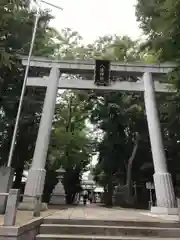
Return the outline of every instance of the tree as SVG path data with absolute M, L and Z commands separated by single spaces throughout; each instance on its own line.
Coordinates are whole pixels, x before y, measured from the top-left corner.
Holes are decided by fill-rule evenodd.
M 149 47 L 155 51 L 159 52 L 159 59 L 162 61 L 168 61 L 173 59 L 178 62 L 179 56 L 179 46 L 173 43 L 178 42 L 178 37 L 179 37 L 178 33 L 179 21 L 179 11 L 180 1 L 178 0 L 175 1 L 165 0 L 151 2 L 147 2 L 143 0 L 138 0 L 136 8 L 137 20 L 141 22 L 141 27 L 148 38 L 148 43 Z
M 136 138 L 137 132 L 141 137 L 143 142 L 147 137 L 148 133 L 146 121 L 144 114 L 143 107 L 143 101 L 139 94 L 130 94 L 130 95 L 119 93 L 110 93 L 100 99 L 95 108 L 92 117 L 92 122 L 96 124 L 98 128 L 101 128 L 104 133 L 104 137 L 99 146 L 98 151 L 100 152 L 98 166 L 97 164 L 96 178 L 101 185 L 103 180 L 103 184 L 106 188 L 109 178 L 109 187 L 110 185 L 113 189 L 113 185 L 119 185 L 119 181 L 123 185 L 127 184 L 126 199 L 129 202 L 130 197 L 132 181 L 132 177 L 135 178 L 134 173 L 131 178 L 132 166 L 133 161 L 135 158 L 135 164 L 139 166 L 137 154 L 136 152 L 138 146 L 138 151 L 141 149 Z M 113 191 L 109 188 L 108 192 L 111 192 L 108 196 L 109 199 L 112 199 L 112 193 Z M 149 148 L 149 142 L 146 141 L 147 145 L 143 144 L 146 150 Z M 100 169 L 102 169 L 102 174 L 99 173 Z M 101 175 L 102 179 L 99 179 Z M 107 178 L 105 177 L 107 173 Z
M 137 19 L 140 23 L 140 26 L 144 32 L 146 36 L 147 41 L 143 44 L 142 48 L 146 48 L 152 52 L 156 55 L 158 60 L 162 62 L 172 61 L 177 63 L 178 65 L 177 69 L 170 74 L 169 78 L 179 89 L 179 73 L 180 53 L 180 49 L 178 44 L 179 40 L 179 29 L 180 25 L 179 21 L 180 19 L 179 15 L 180 9 L 180 0 L 172 0 L 174 1 L 166 0 L 148 2 L 144 0 L 137 0 L 136 11 Z
M 1 38 L 0 64 L 1 74 L 0 76 L 1 80 L 1 124 L 0 147 L 1 153 L 0 157 L 1 161 L 1 165 L 6 164 L 13 132 L 15 120 L 24 74 L 24 69 L 17 57 L 19 53 L 27 55 L 28 53 L 32 36 L 32 32 L 34 25 L 35 11 L 30 9 L 29 5 L 29 1 L 19 0 L 13 1 L 1 1 L 0 5 L 1 21 L 0 19 L 1 34 L 0 32 Z M 15 168 L 16 178 L 15 183 L 15 187 L 20 188 L 22 173 L 26 161 L 28 161 L 32 158 L 39 121 L 42 108 L 42 102 L 37 100 L 41 97 L 43 98 L 45 93 L 44 89 L 36 89 L 27 87 L 26 94 L 24 99 L 22 112 L 18 131 L 12 166 Z M 50 30 L 47 25 L 51 17 L 48 12 L 42 12 L 39 21 L 34 50 L 34 55 L 53 55 L 54 51 L 51 43 L 50 45 Z M 35 74 L 32 70 L 30 74 Z
M 53 126 L 51 143 L 49 153 L 49 159 L 53 159 L 50 168 L 56 170 L 61 167 L 63 167 L 65 171 L 63 182 L 65 188 L 66 196 L 66 200 L 68 204 L 72 204 L 76 193 L 78 193 L 81 189 L 80 185 L 83 172 L 87 169 L 87 167 L 90 162 L 93 152 L 93 141 L 92 136 L 88 134 L 88 130 L 86 126 L 86 121 L 89 114 L 86 110 L 87 103 L 86 94 L 78 92 L 66 91 L 59 96 L 59 102 L 56 107 L 56 111 Z
M 92 101 L 94 101 L 94 106 L 91 116 L 91 122 L 103 131 L 103 140 L 98 144 L 97 149 L 99 153 L 99 162 L 94 170 L 95 176 L 95 180 L 102 184 L 107 192 L 107 204 L 112 206 L 112 197 L 114 185 L 117 185 L 117 176 L 119 171 L 124 172 L 121 176 L 121 182 L 125 182 L 128 167 L 127 160 L 130 156 L 128 150 L 132 151 L 132 139 L 135 134 L 134 123 L 128 114 L 135 112 L 134 109 L 142 111 L 142 108 L 134 102 L 135 98 L 139 99 L 140 94 L 127 94 L 108 92 L 109 93 L 96 92 Z M 142 57 L 138 53 L 138 42 L 134 42 L 126 36 L 122 37 L 116 36 L 106 36 L 101 38 L 100 38 L 94 43 L 95 47 L 95 51 L 94 56 L 98 56 L 102 58 L 109 59 L 113 61 L 131 61 L 138 60 Z M 113 80 L 120 81 L 122 77 L 117 77 Z M 134 81 L 130 76 L 131 81 Z
M 133 147 L 133 140 L 136 132 L 140 135 L 140 139 L 135 157 L 133 163 L 132 179 L 138 183 L 143 184 L 147 181 L 153 181 L 152 177 L 153 173 L 153 165 L 152 158 L 145 113 L 143 99 L 141 94 L 121 94 L 120 92 L 116 99 L 111 92 L 108 96 L 107 104 L 104 99 L 107 98 L 107 94 L 102 94 L 100 93 L 95 96 L 95 107 L 92 114 L 94 124 L 103 129 L 104 134 L 103 141 L 99 144 L 105 147 L 101 147 L 98 164 L 95 170 L 95 179 L 104 186 L 107 184 L 107 178 L 104 163 L 104 161 L 110 161 L 110 168 L 117 169 L 112 174 L 112 181 L 114 181 L 114 185 L 116 185 L 118 181 L 124 184 L 130 182 L 127 177 L 128 170 L 128 160 L 131 155 Z M 146 44 L 144 44 L 142 48 L 139 43 L 135 43 L 131 51 L 121 52 L 121 43 L 117 48 L 117 56 L 114 52 L 113 44 L 111 45 L 112 38 L 106 38 L 105 43 L 99 43 L 98 49 L 103 58 L 107 58 L 112 60 L 131 60 L 131 53 L 126 58 L 127 54 L 135 51 L 136 55 L 133 54 L 132 60 L 139 60 L 150 63 L 156 63 L 160 61 L 168 61 L 173 59 L 177 62 L 178 47 L 174 46 L 175 50 L 173 49 L 171 54 L 175 54 L 173 58 L 168 54 L 173 44 L 167 45 L 167 40 L 164 36 L 165 30 L 169 25 L 164 20 L 166 12 L 162 13 L 162 9 L 164 8 L 163 1 L 150 3 L 148 2 L 139 0 L 137 6 L 138 16 L 148 40 Z M 179 169 L 177 168 L 179 151 L 179 106 L 178 101 L 179 97 L 179 93 L 171 95 L 171 94 L 164 95 L 160 94 L 156 94 L 159 111 L 160 120 L 163 132 L 165 147 L 169 169 L 173 176 L 174 183 L 178 181 L 176 176 L 179 175 Z M 109 110 L 112 106 L 112 101 L 116 108 L 114 107 L 116 115 L 115 120 L 111 119 Z M 170 74 L 171 80 L 179 80 L 177 68 L 173 73 Z M 119 165 L 119 169 L 115 163 L 118 156 L 122 159 L 121 164 L 124 162 L 125 167 Z M 114 158 L 112 156 L 112 150 L 115 154 L 115 147 L 116 141 L 119 142 L 118 152 Z M 111 155 L 111 157 L 102 160 L 102 152 L 104 152 L 104 156 L 108 156 L 108 148 Z M 116 129 L 119 124 L 125 132 L 125 136 L 123 137 L 124 132 Z M 110 55 L 106 54 L 108 51 L 113 53 L 111 59 Z M 116 138 L 118 132 L 121 137 L 117 141 Z M 165 42 L 162 45 L 160 39 Z M 122 114 L 124 109 L 126 109 L 124 115 Z M 165 78 L 164 81 L 168 81 L 170 80 Z M 109 50 L 109 45 L 113 47 Z M 129 100 L 129 105 L 125 102 Z M 122 122 L 118 122 L 119 117 Z M 173 14 L 172 22 L 175 16 Z M 130 78 L 133 82 L 135 79 Z M 108 46 L 107 42 L 111 42 Z M 119 150 L 123 148 L 123 152 Z M 117 77 L 115 81 L 119 80 Z M 146 159 L 142 158 L 144 155 Z M 117 108 L 121 105 L 121 108 Z M 177 87 L 177 82 L 175 82 Z

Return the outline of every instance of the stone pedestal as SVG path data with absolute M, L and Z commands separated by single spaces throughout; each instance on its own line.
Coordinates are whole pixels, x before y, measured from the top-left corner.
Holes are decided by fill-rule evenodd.
M 172 179 L 171 174 L 167 173 L 155 173 L 153 177 L 154 177 L 154 181 L 156 193 L 157 199 L 157 206 L 153 206 L 151 207 L 151 211 L 152 213 L 170 215 L 177 215 L 178 213 L 178 209 L 176 203 L 175 195 L 173 190 Z
M 151 208 L 151 213 L 155 214 L 166 215 L 178 215 L 179 213 L 179 212 L 178 208 L 171 208 L 154 206 L 152 207 Z
M 65 194 L 64 187 L 61 181 L 62 181 L 60 176 L 59 179 L 57 180 L 59 180 L 54 189 L 51 195 L 50 204 L 55 205 L 65 205 L 66 201 L 65 198 Z
M 8 193 L 12 186 L 13 182 L 14 172 L 12 168 L 10 167 L 1 167 L 0 170 L 0 193 Z M 0 214 L 4 214 L 5 212 L 7 200 L 7 196 L 0 196 Z
M 18 207 L 18 211 L 19 210 L 34 211 L 36 202 L 36 199 L 33 197 L 31 197 L 27 198 L 27 197 L 22 200 L 24 201 L 20 203 Z M 40 211 L 44 211 L 48 210 L 48 208 L 47 203 L 41 203 L 40 206 Z
M 157 201 L 157 206 L 160 207 L 164 207 L 173 208 L 175 207 L 175 203 L 176 201 L 174 192 L 172 182 L 172 178 L 170 174 L 168 173 L 155 173 L 153 177 L 154 177 L 154 183 L 156 191 L 158 196 Z
M 31 168 L 28 173 L 28 177 L 29 181 L 26 184 L 26 186 L 24 194 L 23 202 L 20 203 L 18 207 L 19 210 L 27 210 L 31 211 L 34 210 L 35 198 L 37 196 L 41 196 L 42 194 L 42 190 L 44 186 L 44 184 L 46 173 L 45 169 L 35 169 Z M 46 210 L 48 209 L 46 203 L 41 203 L 41 211 Z M 37 185 L 32 184 L 33 180 L 37 182 Z
M 31 168 L 28 173 L 28 181 L 27 181 L 25 190 L 24 194 L 30 196 L 34 196 L 32 197 L 39 195 L 41 196 L 42 194 L 42 190 L 44 186 L 45 178 L 46 174 L 46 170 L 44 169 L 37 169 Z M 36 182 L 36 185 L 33 185 L 32 182 Z
M 5 210 L 4 221 L 4 226 L 14 226 L 16 222 L 17 207 L 18 203 L 19 191 L 19 189 L 10 189 L 9 194 L 7 201 L 6 212 Z

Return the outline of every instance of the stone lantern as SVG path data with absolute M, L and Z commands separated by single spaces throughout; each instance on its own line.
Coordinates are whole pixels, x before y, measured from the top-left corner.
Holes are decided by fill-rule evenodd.
M 51 195 L 50 204 L 55 205 L 64 205 L 66 202 L 65 198 L 65 194 L 64 187 L 62 183 L 62 179 L 65 172 L 66 171 L 62 168 L 61 168 L 56 171 L 58 174 L 58 182 L 55 187 Z

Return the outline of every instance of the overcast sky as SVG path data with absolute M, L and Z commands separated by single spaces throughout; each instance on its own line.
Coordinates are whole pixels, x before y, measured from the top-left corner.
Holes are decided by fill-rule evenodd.
M 51 7 L 52 13 L 56 18 L 51 22 L 51 25 L 60 31 L 62 27 L 63 28 L 68 27 L 74 30 L 78 31 L 83 38 L 85 43 L 90 43 L 98 37 L 106 34 L 110 34 L 127 35 L 135 39 L 139 38 L 141 36 L 141 32 L 136 21 L 135 12 L 135 8 L 136 0 L 110 0 L 112 1 L 104 0 L 45 0 L 62 7 L 65 10 L 61 11 Z M 47 5 L 42 4 L 43 9 L 46 6 L 47 9 Z

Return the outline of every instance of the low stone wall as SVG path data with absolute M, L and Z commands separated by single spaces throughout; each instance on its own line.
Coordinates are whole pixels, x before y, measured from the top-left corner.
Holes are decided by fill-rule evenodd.
M 33 220 L 32 220 L 25 224 L 21 226 L 16 226 L 10 227 L 0 226 L 0 240 L 35 240 L 36 235 L 39 233 L 39 230 L 41 223 L 42 225 L 43 219 L 44 218 L 40 217 Z

